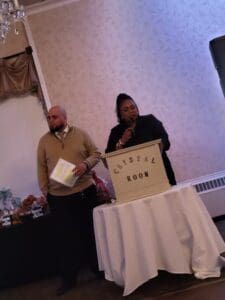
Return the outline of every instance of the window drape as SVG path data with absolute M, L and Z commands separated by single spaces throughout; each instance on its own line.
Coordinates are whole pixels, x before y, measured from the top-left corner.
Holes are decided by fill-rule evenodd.
M 36 71 L 32 55 L 27 53 L 23 53 L 16 56 L 8 59 L 4 58 L 0 59 L 0 103 L 10 97 L 18 97 L 26 95 L 35 93 L 42 104 L 45 114 L 47 110 L 40 84 Z

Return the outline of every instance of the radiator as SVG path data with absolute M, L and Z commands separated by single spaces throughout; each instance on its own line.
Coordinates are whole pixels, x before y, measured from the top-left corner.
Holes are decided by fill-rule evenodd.
M 219 172 L 197 178 L 183 182 L 181 183 L 189 183 L 193 185 L 200 196 L 203 202 L 208 210 L 211 217 L 216 217 L 220 216 L 225 215 L 225 171 L 220 171 L 222 172 Z

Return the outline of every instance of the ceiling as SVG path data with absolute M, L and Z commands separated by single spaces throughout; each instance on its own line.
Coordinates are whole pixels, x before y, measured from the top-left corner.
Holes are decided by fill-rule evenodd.
M 40 3 L 46 2 L 48 0 L 19 0 L 19 3 L 22 5 L 27 6 Z
M 42 7 L 46 5 L 54 6 L 55 5 L 61 5 L 63 4 L 73 2 L 78 0 L 18 0 L 19 4 L 23 5 L 23 6 L 31 8 L 33 6 L 42 6 Z

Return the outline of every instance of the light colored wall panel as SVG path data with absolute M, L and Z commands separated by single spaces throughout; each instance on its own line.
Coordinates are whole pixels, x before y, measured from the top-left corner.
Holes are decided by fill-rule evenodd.
M 0 104 L 0 138 L 1 142 L 0 155 L 0 187 L 9 187 L 15 196 L 21 197 L 23 199 L 30 194 L 41 196 L 37 181 L 37 168 L 36 163 L 37 151 L 37 147 L 39 139 L 48 129 L 47 123 L 40 103 L 36 97 L 31 96 L 20 98 L 11 98 L 5 101 Z

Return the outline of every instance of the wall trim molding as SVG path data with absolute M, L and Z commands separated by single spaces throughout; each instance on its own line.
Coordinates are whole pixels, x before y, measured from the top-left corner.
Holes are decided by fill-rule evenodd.
M 43 12 L 45 12 L 49 10 L 54 9 L 58 7 L 59 7 L 71 4 L 71 3 L 80 1 L 82 0 L 47 0 L 45 1 L 31 5 L 30 5 L 25 8 L 26 14 L 28 16 L 36 14 Z
M 183 184 L 189 183 L 193 185 L 198 184 L 203 182 L 208 181 L 222 177 L 225 177 L 225 170 L 221 170 L 223 171 L 220 171 L 213 173 L 205 175 L 191 179 L 186 180 L 179 183 L 185 183 Z
M 34 62 L 38 76 L 42 90 L 44 97 L 47 110 L 51 107 L 51 103 L 48 92 L 46 84 L 43 73 L 42 71 L 40 62 L 38 57 L 37 52 L 33 38 L 32 33 L 30 29 L 29 23 L 25 19 L 24 25 L 28 41 L 29 45 L 31 46 L 33 51 L 32 54 L 34 61 Z

